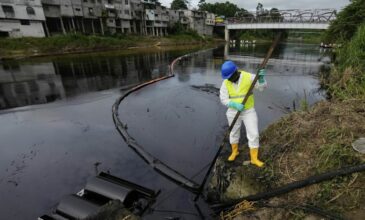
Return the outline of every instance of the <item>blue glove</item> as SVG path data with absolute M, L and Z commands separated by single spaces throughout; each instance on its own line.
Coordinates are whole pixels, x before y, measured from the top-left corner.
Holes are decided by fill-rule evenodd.
M 234 110 L 240 111 L 240 112 L 244 110 L 244 105 L 236 102 L 231 101 L 228 103 L 228 107 L 231 108 L 236 109 Z
M 258 80 L 260 84 L 266 83 L 265 82 L 265 78 L 264 77 L 266 74 L 266 70 L 264 69 L 260 69 L 258 75 L 259 73 L 259 79 Z

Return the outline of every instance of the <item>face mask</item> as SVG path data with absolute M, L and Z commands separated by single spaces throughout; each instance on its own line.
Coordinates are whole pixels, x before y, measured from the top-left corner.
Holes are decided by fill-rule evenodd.
M 236 71 L 228 80 L 235 83 L 238 81 L 239 77 L 240 76 L 238 71 Z

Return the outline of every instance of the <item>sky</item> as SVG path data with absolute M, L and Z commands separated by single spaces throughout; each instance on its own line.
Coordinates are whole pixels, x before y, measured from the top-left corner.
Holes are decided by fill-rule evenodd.
M 273 8 L 284 9 L 325 9 L 329 8 L 339 10 L 348 4 L 349 4 L 349 0 L 230 0 L 229 2 L 236 4 L 238 7 L 243 8 L 247 10 L 252 11 L 256 10 L 256 7 L 259 2 L 263 4 L 264 8 L 269 9 Z M 169 8 L 171 4 L 172 0 L 159 0 L 163 5 Z M 199 0 L 190 0 L 191 4 L 190 8 L 197 7 Z M 225 2 L 228 0 L 206 0 L 207 3 Z

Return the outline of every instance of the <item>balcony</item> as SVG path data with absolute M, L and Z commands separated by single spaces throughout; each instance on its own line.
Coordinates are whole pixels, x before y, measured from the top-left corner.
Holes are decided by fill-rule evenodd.
M 180 19 L 180 23 L 183 24 L 188 24 L 189 22 L 188 18 L 184 17 L 181 17 Z
M 203 18 L 203 12 L 196 11 L 192 11 L 193 15 L 192 13 L 193 17 L 198 18 Z
M 41 0 L 42 5 L 43 4 L 50 5 L 59 5 L 57 6 L 61 5 L 60 0 Z
M 105 9 L 110 10 L 115 10 L 115 6 L 112 4 L 105 4 L 104 7 Z
M 210 18 L 208 21 L 208 18 L 205 22 L 206 25 L 209 25 L 214 26 L 215 25 L 215 21 L 214 20 L 210 20 Z
M 155 5 L 156 4 L 156 0 L 141 0 L 142 3 L 147 4 L 151 4 Z
M 116 27 L 116 24 L 115 19 L 110 19 L 112 18 L 108 19 L 107 18 L 106 23 L 107 27 Z

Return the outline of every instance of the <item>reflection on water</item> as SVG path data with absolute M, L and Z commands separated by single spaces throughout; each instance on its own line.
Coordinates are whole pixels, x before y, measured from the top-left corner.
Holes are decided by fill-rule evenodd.
M 97 91 L 134 84 L 152 79 L 163 75 L 167 73 L 167 66 L 173 54 L 170 52 L 156 52 L 158 53 L 143 54 L 124 56 L 92 56 L 83 58 L 71 59 L 72 58 L 55 59 L 48 61 L 43 61 L 23 62 L 13 61 L 0 63 L 0 109 L 3 109 L 36 104 L 42 104 L 88 92 Z
M 288 60 L 305 61 L 321 61 L 325 57 L 331 56 L 332 49 L 321 48 L 318 46 L 313 44 L 297 43 L 279 43 L 273 52 L 272 57 L 274 59 Z M 255 57 L 265 57 L 265 56 L 271 45 L 269 44 L 242 44 L 244 45 L 236 44 L 230 44 L 228 50 L 230 55 L 250 56 Z

